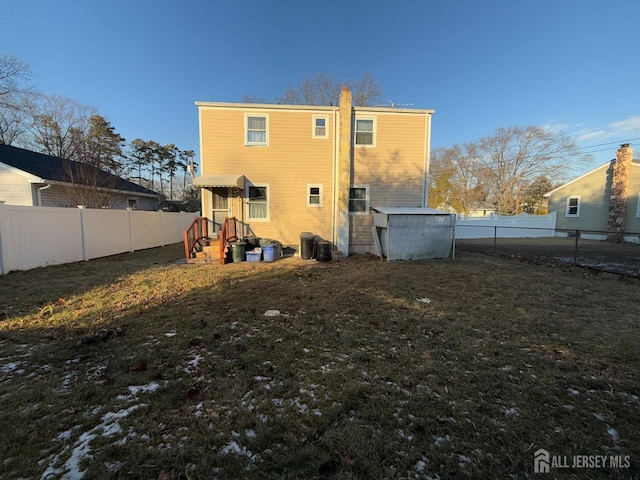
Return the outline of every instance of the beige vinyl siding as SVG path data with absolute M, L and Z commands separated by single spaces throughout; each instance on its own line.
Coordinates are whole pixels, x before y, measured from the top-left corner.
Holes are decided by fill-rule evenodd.
M 35 205 L 31 190 L 31 185 L 25 176 L 19 174 L 7 168 L 0 164 L 0 201 L 3 201 L 7 204 L 14 205 L 31 206 Z
M 269 221 L 249 221 L 248 230 L 258 236 L 272 238 L 294 248 L 298 246 L 300 233 L 310 231 L 331 241 L 332 233 L 334 129 L 335 116 L 334 111 L 325 109 L 302 109 L 238 107 L 220 107 L 200 106 L 202 174 L 236 173 L 245 175 L 247 182 L 258 185 L 269 184 Z M 245 113 L 253 116 L 268 115 L 268 146 L 245 146 Z M 307 207 L 307 184 L 323 185 L 322 207 Z M 326 139 L 312 138 L 313 115 L 328 115 Z M 232 201 L 232 215 L 245 222 L 247 214 L 243 191 L 235 191 L 241 196 Z M 207 192 L 205 196 L 203 216 L 211 215 L 211 196 Z
M 633 163 L 631 170 L 631 175 L 628 190 L 628 197 L 626 217 L 626 222 L 625 231 L 632 233 L 640 233 L 640 220 L 638 208 L 638 198 L 640 194 L 640 165 Z
M 397 206 L 420 207 L 422 203 L 422 193 L 426 142 L 425 131 L 428 115 L 424 113 L 413 113 L 375 112 L 367 111 L 362 117 L 376 117 L 375 146 L 354 146 L 353 185 L 369 184 L 370 206 Z M 353 252 L 372 251 L 373 245 L 371 229 L 373 222 L 373 216 L 351 215 L 350 242 Z M 356 108 L 356 117 L 361 116 Z
M 558 229 L 607 231 L 607 225 L 609 199 L 611 188 L 611 169 L 609 163 L 582 177 L 560 188 L 551 194 L 549 200 L 549 212 L 557 212 L 557 219 L 556 224 Z M 580 217 L 566 217 L 566 210 L 567 200 L 571 197 L 580 197 Z

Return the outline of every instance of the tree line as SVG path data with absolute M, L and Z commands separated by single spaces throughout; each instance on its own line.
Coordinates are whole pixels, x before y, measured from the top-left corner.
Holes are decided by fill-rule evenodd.
M 82 104 L 72 99 L 54 94 L 44 94 L 31 84 L 32 74 L 29 65 L 11 54 L 0 54 L 0 144 L 10 145 L 81 163 L 132 181 L 159 193 L 163 200 L 193 200 L 194 194 L 187 186 L 187 178 L 197 167 L 194 161 L 195 154 L 194 150 L 181 150 L 174 144 L 163 145 L 153 140 L 145 140 L 138 138 L 128 142 L 97 109 Z M 89 178 L 83 178 L 84 183 L 91 182 Z
M 553 189 L 558 181 L 563 178 L 571 166 L 584 164 L 591 160 L 591 156 L 581 152 L 573 139 L 563 132 L 533 125 L 523 126 L 500 127 L 493 133 L 475 141 L 444 148 L 433 149 L 431 157 L 429 200 L 429 205 L 436 208 L 446 208 L 466 215 L 479 202 L 487 202 L 493 205 L 499 214 L 531 213 L 536 214 L 546 213 L 544 194 Z

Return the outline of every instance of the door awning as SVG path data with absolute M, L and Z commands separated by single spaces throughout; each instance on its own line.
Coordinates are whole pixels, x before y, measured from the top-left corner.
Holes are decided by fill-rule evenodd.
M 193 187 L 227 187 L 244 188 L 244 175 L 238 174 L 204 174 L 193 179 Z

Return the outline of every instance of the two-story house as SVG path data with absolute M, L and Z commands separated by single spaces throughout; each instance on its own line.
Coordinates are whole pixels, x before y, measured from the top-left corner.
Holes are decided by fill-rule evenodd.
M 301 232 L 312 232 L 330 241 L 345 254 L 373 251 L 371 207 L 382 206 L 405 207 L 426 207 L 432 110 L 352 106 L 351 92 L 345 87 L 341 93 L 339 106 L 321 106 L 198 102 L 201 158 L 201 175 L 194 179 L 194 186 L 202 188 L 202 213 L 219 225 L 226 216 L 236 216 L 246 234 L 272 238 L 297 249 Z

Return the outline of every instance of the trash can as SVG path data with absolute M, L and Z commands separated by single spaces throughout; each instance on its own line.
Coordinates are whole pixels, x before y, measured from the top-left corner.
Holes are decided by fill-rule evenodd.
M 321 240 L 317 242 L 316 260 L 322 262 L 328 262 L 332 259 L 331 248 L 331 243 L 327 241 Z
M 282 243 L 276 240 L 269 238 L 262 238 L 259 243 L 261 248 L 272 246 L 275 248 L 273 253 L 274 259 L 279 258 L 282 254 Z M 264 249 L 263 252 L 264 255 Z
M 313 233 L 309 232 L 304 232 L 300 234 L 300 253 L 301 259 L 306 260 L 312 259 L 314 256 L 314 242 L 316 237 Z
M 232 257 L 234 263 L 239 263 L 245 261 L 245 246 L 244 242 L 231 242 Z
M 267 244 L 263 246 L 262 245 L 263 260 L 266 262 L 272 262 L 275 260 L 276 254 L 276 246 L 272 244 Z

